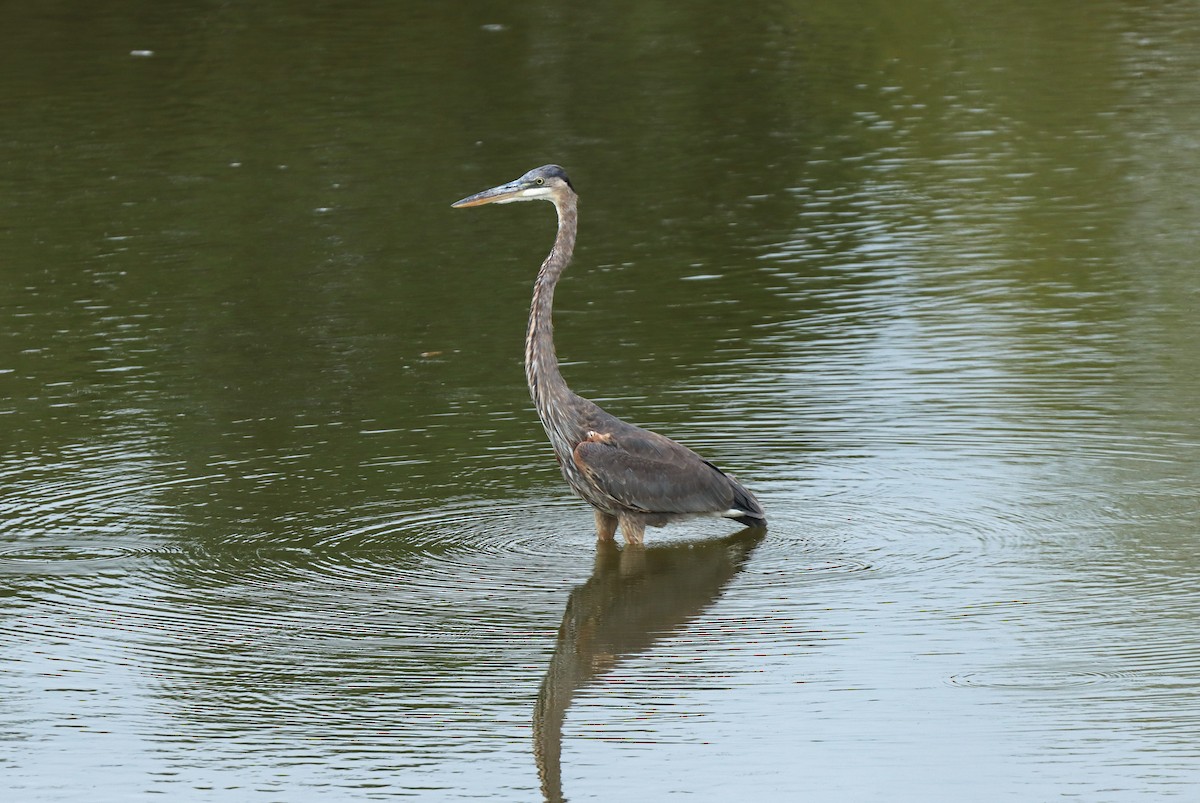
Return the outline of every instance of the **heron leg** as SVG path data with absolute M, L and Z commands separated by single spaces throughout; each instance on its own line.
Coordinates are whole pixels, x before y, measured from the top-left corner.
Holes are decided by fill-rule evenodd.
M 603 541 L 613 541 L 618 524 L 617 517 L 597 509 L 594 511 L 598 540 Z
M 631 517 L 626 517 L 622 516 L 619 521 L 621 530 L 626 543 L 639 545 L 643 544 L 644 540 L 645 523 Z

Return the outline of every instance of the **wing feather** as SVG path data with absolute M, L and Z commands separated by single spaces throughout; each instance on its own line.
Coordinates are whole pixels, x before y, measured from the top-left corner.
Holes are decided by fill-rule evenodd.
M 648 513 L 679 514 L 717 513 L 730 509 L 735 499 L 734 484 L 724 473 L 689 449 L 655 433 L 639 429 L 633 433 L 590 433 L 589 438 L 578 444 L 573 452 L 573 460 L 595 487 L 625 507 Z

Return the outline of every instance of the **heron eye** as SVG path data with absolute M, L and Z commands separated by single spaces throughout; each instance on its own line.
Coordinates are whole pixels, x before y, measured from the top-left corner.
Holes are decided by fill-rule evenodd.
M 539 186 L 543 185 L 544 183 L 544 179 L 539 177 L 535 180 L 535 184 Z

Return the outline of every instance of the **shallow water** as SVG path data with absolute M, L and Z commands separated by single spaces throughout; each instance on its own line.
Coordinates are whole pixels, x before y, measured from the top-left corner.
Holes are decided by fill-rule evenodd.
M 1200 233 L 1200 15 L 1193 3 L 979 4 L 700 5 L 566 11 L 549 4 L 188 6 L 128 2 L 100 10 L 44 6 L 15 12 L 0 85 L 10 109 L 1 122 L 0 433 L 0 788 L 10 800 L 560 800 L 1002 800 L 1186 798 L 1200 790 L 1200 561 L 1200 369 L 1195 244 Z M 597 549 L 589 510 L 566 494 L 529 403 L 519 360 L 532 275 L 553 234 L 552 210 L 540 204 L 450 211 L 448 203 L 550 160 L 565 164 L 583 197 L 579 252 L 558 294 L 558 344 L 568 382 L 615 413 L 678 438 L 738 475 L 762 500 L 772 524 L 767 534 L 704 521 L 649 531 L 646 549 Z

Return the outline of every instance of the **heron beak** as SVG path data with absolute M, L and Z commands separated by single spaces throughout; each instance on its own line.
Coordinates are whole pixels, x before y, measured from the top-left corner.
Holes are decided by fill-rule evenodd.
M 526 188 L 518 181 L 514 181 L 475 194 L 451 204 L 453 208 L 461 208 L 472 207 L 492 203 L 506 203 L 521 199 L 521 191 Z

